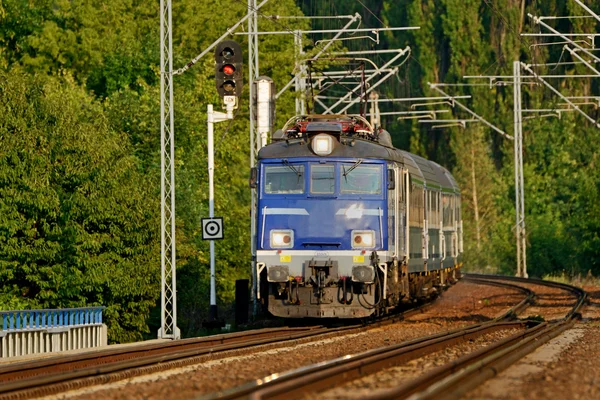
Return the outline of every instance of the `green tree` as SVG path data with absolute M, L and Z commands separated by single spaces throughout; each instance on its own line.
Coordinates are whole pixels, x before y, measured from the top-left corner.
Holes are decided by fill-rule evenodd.
M 469 269 L 490 272 L 497 272 L 499 265 L 498 253 L 489 250 L 499 243 L 505 243 L 509 238 L 507 234 L 510 223 L 505 217 L 503 221 L 500 207 L 503 194 L 506 190 L 506 185 L 502 182 L 500 173 L 494 167 L 491 151 L 491 145 L 485 130 L 480 127 L 472 127 L 464 130 L 453 136 L 452 147 L 461 153 L 453 172 L 461 189 L 461 201 L 464 219 L 468 222 L 464 224 L 465 265 Z
M 2 298 L 18 298 L 17 305 L 46 308 L 105 305 L 110 341 L 129 341 L 141 338 L 141 333 L 147 330 L 146 319 L 158 296 L 158 239 L 157 202 L 148 189 L 150 182 L 136 170 L 137 159 L 131 156 L 127 139 L 123 134 L 111 130 L 101 105 L 96 102 L 71 80 L 26 75 L 17 70 L 0 74 L 0 137 L 2 141 L 0 165 L 0 271 Z M 2 308 L 13 307 L 15 300 L 3 304 Z

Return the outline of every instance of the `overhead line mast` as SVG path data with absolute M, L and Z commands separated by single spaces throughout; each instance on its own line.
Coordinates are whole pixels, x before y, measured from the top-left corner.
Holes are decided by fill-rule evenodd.
M 248 36 L 249 78 L 249 109 L 250 119 L 249 123 L 250 139 L 250 168 L 254 167 L 256 163 L 256 159 L 261 146 L 260 135 L 255 126 L 255 115 L 256 111 L 253 99 L 255 95 L 253 82 L 258 79 L 259 73 L 258 34 L 258 22 L 257 15 L 256 0 L 248 0 Z M 251 293 L 253 308 L 253 314 L 256 315 L 258 311 L 258 305 L 256 293 L 256 287 L 257 277 L 255 264 L 256 246 L 255 236 L 257 228 L 254 219 L 251 219 L 251 232 L 250 239 L 252 259 L 251 261 L 252 279 L 252 289 Z M 251 189 L 251 211 L 257 207 L 257 193 L 256 189 Z
M 250 115 L 250 165 L 254 166 L 257 154 L 264 142 L 256 130 L 255 116 L 256 112 L 253 100 L 256 88 L 252 83 L 259 79 L 258 34 L 293 34 L 301 36 L 296 40 L 296 47 L 300 49 L 299 56 L 302 52 L 301 35 L 314 31 L 293 31 L 289 29 L 285 32 L 259 32 L 257 23 L 258 19 L 258 11 L 269 0 L 262 0 L 258 5 L 256 0 L 248 0 L 248 11 L 246 15 L 197 56 L 181 68 L 173 71 L 172 60 L 172 0 L 160 0 L 161 68 L 161 326 L 157 337 L 176 339 L 180 338 L 180 331 L 177 326 L 176 295 L 175 209 L 174 138 L 173 77 L 185 72 L 194 65 L 205 55 L 213 50 L 217 44 L 221 42 L 244 22 L 248 20 L 250 97 L 249 107 Z M 336 30 L 316 30 L 321 33 L 336 33 L 332 39 L 327 40 L 313 59 L 319 58 L 336 40 L 347 40 L 340 37 L 343 32 L 369 32 L 375 35 L 376 39 L 370 38 L 379 44 L 379 33 L 383 31 L 418 29 L 418 27 L 397 28 L 351 29 L 352 24 L 360 20 L 360 13 L 355 15 L 316 18 L 350 19 L 343 28 Z M 299 73 L 274 97 L 278 97 L 295 82 L 297 90 L 306 90 L 306 67 L 301 67 Z M 374 85 L 371 89 L 380 84 L 395 72 L 396 68 L 387 69 L 379 68 L 373 73 L 378 74 L 385 72 L 386 76 Z M 256 193 L 252 194 L 252 207 L 256 207 Z M 257 227 L 252 224 L 253 237 Z M 252 240 L 253 254 L 255 249 L 254 240 Z M 401 53 L 406 50 L 393 50 Z M 253 276 L 255 283 L 257 276 Z M 252 297 L 256 299 L 254 292 Z M 321 103 L 323 107 L 328 107 Z
M 180 331 L 177 325 L 176 290 L 176 261 L 175 218 L 174 129 L 173 94 L 172 35 L 172 13 L 171 0 L 160 0 L 160 7 L 161 11 L 160 18 L 160 39 L 161 47 L 160 51 L 161 83 L 161 172 L 161 326 L 158 332 L 158 338 L 180 339 Z

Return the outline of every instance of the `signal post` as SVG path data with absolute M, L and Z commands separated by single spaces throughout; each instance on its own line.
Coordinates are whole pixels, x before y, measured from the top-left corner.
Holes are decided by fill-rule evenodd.
M 208 157 L 209 191 L 209 218 L 202 220 L 202 239 L 210 241 L 210 298 L 209 321 L 204 322 L 203 326 L 209 328 L 215 328 L 224 326 L 224 322 L 218 319 L 218 311 L 216 300 L 215 257 L 214 240 L 223 239 L 222 217 L 215 218 L 214 211 L 214 124 L 233 119 L 233 111 L 237 108 L 243 85 L 242 76 L 242 67 L 243 59 L 240 45 L 236 42 L 228 39 L 218 44 L 215 50 L 215 68 L 216 88 L 224 103 L 225 113 L 213 110 L 213 104 L 208 104 L 207 109 Z

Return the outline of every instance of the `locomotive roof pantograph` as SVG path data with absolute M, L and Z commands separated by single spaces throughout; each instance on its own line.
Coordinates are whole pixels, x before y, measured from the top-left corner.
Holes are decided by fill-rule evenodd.
M 282 159 L 293 157 L 300 158 L 320 157 L 313 152 L 309 143 L 315 135 L 326 133 L 334 137 L 337 141 L 328 157 L 339 158 L 381 159 L 400 163 L 409 171 L 413 183 L 424 185 L 428 188 L 450 193 L 460 193 L 458 185 L 447 169 L 436 163 L 402 150 L 397 149 L 392 146 L 390 133 L 382 129 L 374 129 L 364 117 L 356 115 L 305 115 L 291 118 L 282 129 L 273 134 L 273 142 L 260 149 L 257 160 Z

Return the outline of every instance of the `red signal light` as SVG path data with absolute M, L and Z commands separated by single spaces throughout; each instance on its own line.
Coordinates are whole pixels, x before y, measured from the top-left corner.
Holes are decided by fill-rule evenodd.
M 233 75 L 233 74 L 235 71 L 235 67 L 231 65 L 228 64 L 223 67 L 223 73 L 227 75 Z

